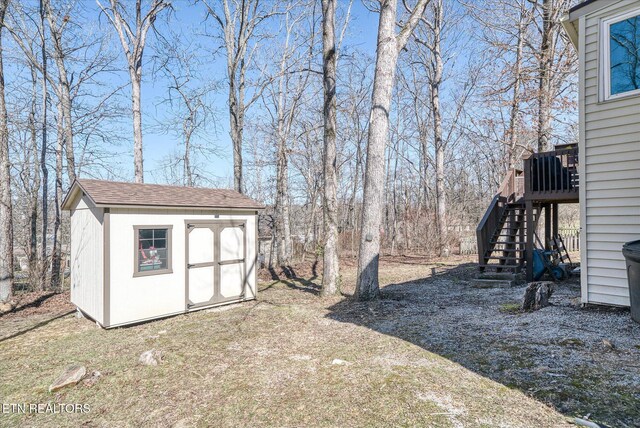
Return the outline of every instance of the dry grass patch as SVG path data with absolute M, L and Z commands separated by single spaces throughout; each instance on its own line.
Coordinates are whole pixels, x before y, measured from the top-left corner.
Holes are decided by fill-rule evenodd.
M 92 409 L 86 414 L 28 415 L 3 415 L 0 425 L 87 426 L 398 426 L 464 427 L 487 426 L 547 427 L 564 425 L 567 421 L 562 415 L 521 393 L 472 372 L 462 366 L 397 337 L 380 333 L 361 325 L 335 319 L 336 308 L 350 303 L 341 297 L 324 299 L 302 289 L 313 288 L 307 281 L 264 282 L 258 301 L 222 309 L 202 311 L 127 328 L 101 330 L 88 321 L 69 316 L 0 343 L 0 373 L 4 373 L 0 393 L 5 403 L 87 403 Z M 103 374 L 94 385 L 82 383 L 54 394 L 47 393 L 47 387 L 68 364 L 85 364 L 88 373 L 97 370 Z M 162 350 L 165 360 L 158 366 L 141 366 L 137 361 L 140 354 L 149 349 Z M 410 277 L 423 274 L 425 266 L 404 272 Z M 404 274 L 398 270 L 390 275 L 390 281 L 399 281 Z

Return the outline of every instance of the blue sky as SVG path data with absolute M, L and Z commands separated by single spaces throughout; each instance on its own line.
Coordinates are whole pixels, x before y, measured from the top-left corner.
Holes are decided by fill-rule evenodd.
M 143 75 L 142 101 L 143 105 L 143 135 L 145 163 L 145 181 L 150 182 L 162 181 L 159 171 L 163 158 L 171 153 L 181 143 L 178 137 L 158 133 L 152 125 L 165 114 L 165 107 L 159 104 L 159 100 L 166 97 L 167 81 L 152 77 L 150 59 L 154 54 L 155 36 L 151 35 L 149 50 L 145 51 L 146 60 Z M 216 178 L 220 185 L 231 186 L 232 170 L 232 153 L 228 127 L 228 117 L 226 99 L 226 88 L 223 86 L 212 96 L 214 107 L 217 112 L 216 133 L 209 138 L 217 147 L 219 156 L 212 156 L 206 169 L 212 178 Z M 349 27 L 344 40 L 344 46 L 356 46 L 360 49 L 373 55 L 375 51 L 378 20 L 378 14 L 371 12 L 365 8 L 360 0 L 354 0 Z M 188 33 L 197 32 L 203 29 L 203 8 L 192 6 L 190 2 L 184 0 L 174 2 L 174 12 L 171 21 L 172 29 L 180 27 L 183 32 Z M 125 179 L 131 179 L 133 174 L 132 159 L 132 127 L 130 118 L 126 118 L 122 123 L 122 135 L 129 137 L 116 148 L 121 153 L 119 162 Z M 210 60 L 204 59 L 204 72 L 222 80 L 225 76 L 225 59 L 222 52 Z M 198 42 L 212 46 L 214 42 L 204 37 L 198 37 Z M 124 58 L 120 44 L 113 48 Z M 128 96 L 131 87 L 126 87 L 124 93 Z M 165 24 L 158 22 L 160 32 Z M 124 72 L 121 78 L 129 79 Z M 346 8 L 346 1 L 340 6 Z

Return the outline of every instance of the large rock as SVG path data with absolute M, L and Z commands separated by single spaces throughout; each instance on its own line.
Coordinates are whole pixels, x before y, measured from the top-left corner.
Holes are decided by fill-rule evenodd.
M 533 282 L 528 285 L 525 291 L 523 302 L 522 309 L 526 311 L 537 310 L 550 305 L 549 300 L 555 289 L 554 282 L 543 281 L 541 282 Z
M 156 366 L 160 362 L 162 361 L 162 352 L 152 349 L 142 353 L 139 358 L 139 362 L 144 365 Z
M 68 367 L 49 387 L 49 392 L 56 391 L 70 385 L 74 385 L 78 383 L 86 374 L 86 367 L 77 365 L 73 365 Z

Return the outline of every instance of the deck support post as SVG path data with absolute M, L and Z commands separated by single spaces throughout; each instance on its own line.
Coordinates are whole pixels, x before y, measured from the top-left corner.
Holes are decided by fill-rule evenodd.
M 558 236 L 559 228 L 559 220 L 558 222 L 559 215 L 558 208 L 559 210 L 559 206 L 556 202 L 554 205 L 553 203 L 552 218 L 552 237 L 556 237 Z
M 551 238 L 552 222 L 552 214 L 551 212 L 552 208 L 552 204 L 544 204 L 545 220 L 545 225 L 544 240 L 543 245 L 545 250 L 550 250 L 550 246 L 549 243 Z
M 527 282 L 533 282 L 533 259 L 534 237 L 533 201 L 527 200 L 525 204 L 526 218 L 526 252 L 525 250 L 526 258 L 526 278 Z

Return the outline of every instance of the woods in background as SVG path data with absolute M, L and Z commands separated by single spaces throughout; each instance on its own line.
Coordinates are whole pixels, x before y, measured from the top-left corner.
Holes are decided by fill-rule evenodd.
M 507 170 L 533 151 L 547 150 L 557 143 L 577 142 L 575 55 L 558 22 L 572 0 L 351 0 L 200 0 L 189 4 L 158 0 L 86 2 L 77 0 L 0 1 L 0 301 L 10 299 L 17 267 L 25 268 L 20 280 L 22 289 L 60 289 L 68 244 L 68 224 L 59 207 L 75 176 L 195 186 L 231 187 L 268 205 L 263 217 L 264 233 L 272 236 L 267 264 L 274 267 L 290 264 L 310 255 L 324 260 L 323 291 L 329 295 L 339 291 L 339 256 L 358 257 L 358 297 L 371 298 L 378 295 L 377 264 L 380 253 L 419 253 L 445 256 L 456 250 L 461 236 L 470 235 Z M 211 168 L 214 157 L 230 152 L 228 177 Z M 368 16 L 375 16 L 377 36 L 366 25 Z M 160 146 L 163 138 L 173 142 L 169 152 Z

